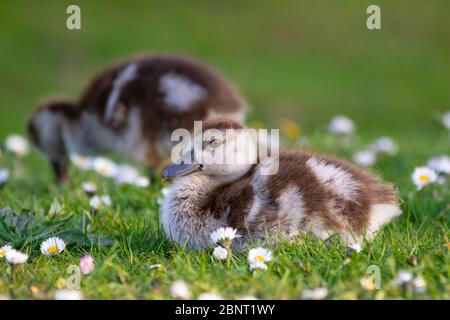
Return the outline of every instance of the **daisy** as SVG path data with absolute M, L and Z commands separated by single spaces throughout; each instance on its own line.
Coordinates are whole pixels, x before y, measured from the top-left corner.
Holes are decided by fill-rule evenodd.
M 432 169 L 428 167 L 416 167 L 412 175 L 412 179 L 418 190 L 420 190 L 428 184 L 436 182 L 437 178 L 437 176 L 436 172 Z
M 111 206 L 111 202 L 112 204 L 110 197 L 107 195 L 102 195 L 100 198 L 102 202 L 105 206 Z
M 10 174 L 9 170 L 5 168 L 6 169 L 0 169 L 0 187 L 6 184 L 9 179 L 10 175 Z
M 118 166 L 112 161 L 108 159 L 100 157 L 98 157 L 94 159 L 93 163 L 93 167 L 96 172 L 101 175 L 110 178 L 115 177 L 118 172 Z
M 403 285 L 408 283 L 412 281 L 413 277 L 413 274 L 410 272 L 408 272 L 400 270 L 397 275 L 395 279 L 393 280 L 392 284 L 396 286 Z
M 48 256 L 60 253 L 65 249 L 65 243 L 61 238 L 57 237 L 52 237 L 42 242 L 42 243 L 40 247 L 41 253 Z
M 82 300 L 83 298 L 83 293 L 79 290 L 64 289 L 60 289 L 55 292 L 55 300 Z
M 374 142 L 372 146 L 375 152 L 383 153 L 392 156 L 396 154 L 398 150 L 397 144 L 389 137 L 381 137 Z
M 231 242 L 231 241 L 239 236 L 236 229 L 229 227 L 221 227 L 212 232 L 210 237 L 212 242 L 215 244 L 221 242 Z
M 350 243 L 349 248 L 350 250 L 355 252 L 358 253 L 362 251 L 362 247 L 361 243 L 356 242 L 351 244 Z
M 91 197 L 95 195 L 97 191 L 97 188 L 95 184 L 90 182 L 86 182 L 82 184 L 82 188 L 85 193 L 89 196 L 91 196 Z
M 258 269 L 267 270 L 267 267 L 266 262 L 271 261 L 272 259 L 272 254 L 270 250 L 260 247 L 249 250 L 248 259 L 250 266 L 250 270 Z
M 16 264 L 21 264 L 25 263 L 28 259 L 28 255 L 26 254 L 13 249 L 12 249 L 8 251 L 7 250 L 5 257 L 8 263 L 11 264 L 18 265 Z
M 12 134 L 6 138 L 5 145 L 7 150 L 8 150 L 12 153 L 18 157 L 22 157 L 29 153 L 29 146 L 28 142 L 25 138 L 21 136 L 16 134 Z
M 442 122 L 447 129 L 450 130 L 450 111 L 447 111 L 442 117 Z
M 133 167 L 129 165 L 124 164 L 117 167 L 117 171 L 114 177 L 116 183 L 120 185 L 125 184 L 134 184 L 136 180 L 140 177 L 139 172 Z
M 152 264 L 147 267 L 151 270 L 152 269 L 157 269 L 162 268 L 162 265 L 160 264 Z
M 422 276 L 417 276 L 412 282 L 413 287 L 415 292 L 421 293 L 425 292 L 426 288 L 426 283 Z
M 103 206 L 107 206 L 107 207 L 111 205 L 111 200 L 109 196 L 107 195 L 105 195 L 99 196 L 96 195 L 92 197 L 90 201 L 90 206 L 95 209 L 99 209 Z
M 357 165 L 364 167 L 369 167 L 375 164 L 376 160 L 376 154 L 374 151 L 370 150 L 364 150 L 358 152 L 354 155 L 353 160 Z
M 443 174 L 450 174 L 450 157 L 446 155 L 442 155 L 442 156 L 435 157 L 429 160 L 427 164 L 428 164 L 428 167 L 434 170 L 438 173 Z
M 10 245 L 6 245 L 2 247 L 0 247 L 0 258 L 1 258 L 5 257 L 8 251 L 13 250 L 13 249 Z
M 355 130 L 355 127 L 353 121 L 347 117 L 340 115 L 338 115 L 332 119 L 329 125 L 329 131 L 334 134 L 348 135 L 352 134 Z
M 305 300 L 322 300 L 326 298 L 328 294 L 328 289 L 324 287 L 321 287 L 313 289 L 309 290 L 305 290 L 301 295 L 301 298 Z
M 71 156 L 70 154 L 70 159 L 73 164 L 80 169 L 85 170 L 91 170 L 93 167 L 93 159 L 89 157 L 87 157 L 80 155 L 76 154 L 72 154 Z
M 150 184 L 150 182 L 149 178 L 142 176 L 140 176 L 135 180 L 134 185 L 141 188 L 147 188 Z
M 223 300 L 225 299 L 221 296 L 213 292 L 203 292 L 205 293 L 201 293 L 197 298 L 197 300 Z
M 92 256 L 90 255 L 84 255 L 80 260 L 80 264 L 79 264 L 81 272 L 85 275 L 87 275 L 91 273 L 95 268 L 95 262 Z
M 185 282 L 181 280 L 176 280 L 178 281 L 173 282 L 170 288 L 170 292 L 172 297 L 176 299 L 188 300 L 191 299 L 191 294 L 190 290 L 188 286 Z
M 214 250 L 212 254 L 215 259 L 220 260 L 226 260 L 228 255 L 228 251 L 224 248 L 221 246 L 217 246 Z

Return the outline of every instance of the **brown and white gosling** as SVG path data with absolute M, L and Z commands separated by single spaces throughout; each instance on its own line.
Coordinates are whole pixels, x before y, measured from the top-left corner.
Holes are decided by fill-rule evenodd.
M 318 238 L 325 239 L 336 234 L 340 235 L 348 245 L 360 244 L 364 237 L 370 240 L 380 228 L 394 217 L 401 214 L 396 189 L 391 185 L 383 183 L 371 174 L 347 162 L 328 156 L 298 150 L 296 151 L 280 151 L 278 165 L 274 157 L 268 157 L 256 164 L 237 164 L 208 164 L 196 162 L 187 164 L 191 159 L 193 151 L 187 153 L 182 163 L 169 166 L 163 173 L 164 178 L 174 180 L 163 200 L 160 213 L 160 219 L 167 237 L 179 244 L 194 249 L 204 249 L 212 245 L 210 238 L 211 233 L 220 227 L 229 227 L 236 228 L 242 237 L 238 238 L 237 247 L 241 247 L 251 239 L 268 240 L 267 235 L 283 234 L 291 237 L 301 232 L 310 232 Z M 248 143 L 239 145 L 241 132 L 239 130 L 223 139 L 223 134 L 219 139 L 214 130 L 243 129 L 242 125 L 232 120 L 219 118 L 207 121 L 203 126 L 203 136 L 195 139 L 203 139 L 202 147 L 203 155 L 214 152 L 232 152 L 235 160 L 245 157 L 244 153 L 250 149 L 257 150 Z M 275 169 L 273 175 L 266 175 L 271 169 Z
M 114 153 L 134 162 L 153 168 L 162 165 L 169 158 L 172 147 L 170 137 L 173 130 L 180 128 L 192 130 L 194 120 L 201 120 L 219 115 L 223 115 L 241 122 L 244 118 L 246 104 L 232 84 L 211 68 L 190 58 L 177 55 L 145 55 L 131 58 L 113 65 L 96 75 L 77 101 L 55 100 L 42 103 L 32 115 L 28 124 L 28 131 L 36 147 L 50 162 L 58 180 L 63 181 L 67 175 L 68 156 L 74 154 L 85 156 L 92 156 L 108 153 Z

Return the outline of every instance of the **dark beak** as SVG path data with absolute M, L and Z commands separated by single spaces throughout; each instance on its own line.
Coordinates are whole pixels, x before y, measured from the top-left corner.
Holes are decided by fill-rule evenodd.
M 179 177 L 188 175 L 195 172 L 201 171 L 203 166 L 202 164 L 173 164 L 165 169 L 162 174 L 162 178 L 165 179 L 172 179 L 176 177 Z
M 52 166 L 55 176 L 56 179 L 58 183 L 62 184 L 66 182 L 68 177 L 68 169 L 67 162 L 64 160 L 58 160 L 56 161 L 52 161 Z

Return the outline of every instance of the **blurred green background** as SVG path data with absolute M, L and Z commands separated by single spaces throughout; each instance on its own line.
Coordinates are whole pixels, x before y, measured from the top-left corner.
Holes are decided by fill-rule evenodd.
M 367 135 L 384 134 L 411 139 L 431 139 L 442 129 L 438 122 L 439 114 L 450 107 L 450 2 L 445 0 L 362 1 L 358 0 L 330 1 L 277 1 L 257 0 L 235 1 L 0 1 L 0 140 L 9 132 L 24 133 L 24 124 L 29 113 L 40 100 L 56 95 L 76 97 L 93 74 L 114 60 L 139 52 L 176 52 L 187 53 L 216 67 L 237 84 L 252 107 L 249 119 L 262 121 L 269 126 L 275 127 L 279 118 L 288 118 L 295 121 L 308 133 L 327 123 L 334 114 L 344 114 L 354 119 L 360 132 Z M 77 4 L 81 7 L 82 31 L 70 31 L 66 29 L 66 9 L 69 4 Z M 369 4 L 378 4 L 382 11 L 382 30 L 371 31 L 366 28 L 366 9 Z

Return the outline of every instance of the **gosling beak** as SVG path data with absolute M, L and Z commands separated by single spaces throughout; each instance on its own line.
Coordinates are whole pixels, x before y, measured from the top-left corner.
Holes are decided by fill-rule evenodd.
M 192 173 L 197 172 L 202 170 L 203 166 L 202 164 L 174 164 L 169 166 L 164 170 L 162 174 L 162 178 L 166 180 L 172 179 L 176 177 L 179 177 L 188 175 Z
M 64 160 L 56 160 L 52 161 L 51 162 L 54 174 L 56 179 L 59 184 L 62 184 L 66 182 L 68 177 L 68 169 L 67 162 Z

